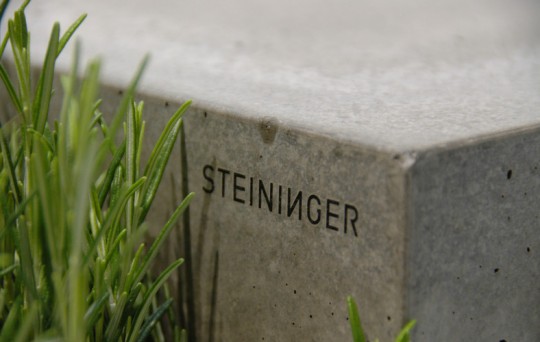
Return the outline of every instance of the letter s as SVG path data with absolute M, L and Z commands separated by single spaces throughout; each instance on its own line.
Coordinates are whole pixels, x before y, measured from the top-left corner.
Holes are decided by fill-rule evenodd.
M 210 193 L 209 194 L 213 192 L 215 188 L 214 183 L 212 176 L 214 169 L 211 165 L 205 165 L 203 169 L 203 176 L 208 182 L 208 187 L 204 187 L 203 185 L 203 189 L 206 193 Z M 209 171 L 211 172 L 206 172 Z

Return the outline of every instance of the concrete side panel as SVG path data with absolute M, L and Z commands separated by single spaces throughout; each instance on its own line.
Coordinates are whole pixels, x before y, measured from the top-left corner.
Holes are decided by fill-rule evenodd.
M 403 323 L 404 188 L 403 163 L 400 157 L 375 152 L 287 129 L 271 118 L 255 121 L 232 120 L 226 115 L 194 109 L 186 118 L 187 142 L 190 190 L 198 193 L 191 207 L 191 233 L 193 250 L 198 329 L 204 341 L 210 335 L 218 341 L 349 341 L 351 336 L 346 305 L 346 295 L 354 295 L 359 304 L 363 320 L 370 336 L 388 340 Z
M 540 198 L 540 130 L 531 130 L 472 144 L 464 147 L 429 152 L 420 156 L 410 173 L 410 230 L 408 234 L 408 314 L 419 321 L 412 340 L 419 341 L 540 341 L 540 237 L 539 203 Z

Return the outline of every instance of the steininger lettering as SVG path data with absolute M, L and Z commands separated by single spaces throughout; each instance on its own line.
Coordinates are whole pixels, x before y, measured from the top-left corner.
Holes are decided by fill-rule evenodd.
M 211 165 L 204 165 L 202 172 L 205 182 L 202 190 L 208 194 L 219 194 L 223 198 L 228 198 L 239 203 L 271 212 L 300 220 L 306 220 L 313 225 L 324 224 L 327 229 L 341 231 L 345 234 L 351 233 L 358 237 L 357 229 L 358 211 L 355 206 L 334 199 L 324 198 L 315 194 L 308 194 L 301 191 L 294 191 L 288 187 L 247 176 L 243 174 L 222 168 L 216 168 Z

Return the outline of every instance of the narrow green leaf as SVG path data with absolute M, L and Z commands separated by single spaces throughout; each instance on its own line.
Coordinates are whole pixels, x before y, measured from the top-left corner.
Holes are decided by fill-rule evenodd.
M 18 37 L 20 42 L 20 46 L 26 48 L 30 47 L 29 46 L 29 37 L 27 25 L 26 18 L 24 11 L 19 9 L 15 13 L 15 21 L 18 32 Z
M 143 300 L 143 304 L 134 324 L 131 332 L 129 336 L 129 341 L 134 342 L 140 332 L 140 328 L 147 314 L 152 299 L 163 284 L 169 277 L 173 271 L 177 268 L 183 263 L 183 259 L 178 259 L 166 268 L 153 283 L 147 292 Z
M 98 60 L 93 60 L 88 66 L 85 72 L 84 80 L 81 87 L 80 96 L 80 101 L 81 111 L 79 120 L 81 121 L 79 127 L 85 131 L 80 131 L 80 133 L 87 132 L 91 127 L 91 125 L 95 111 L 95 106 L 99 101 L 96 100 L 99 92 L 99 88 L 100 84 L 99 80 L 99 76 L 101 65 Z
M 3 324 L 2 328 L 0 332 L 0 341 L 11 341 L 17 330 L 20 317 L 21 306 L 22 298 L 18 296 L 17 298 L 10 308 L 9 313 Z
M 99 194 L 99 202 L 101 208 L 104 203 L 108 193 L 111 188 L 115 174 L 115 173 L 123 158 L 124 154 L 126 150 L 126 141 L 124 140 L 121 145 L 116 151 L 114 156 L 107 170 L 105 178 L 100 187 Z
M 19 216 L 23 214 L 26 207 L 31 200 L 37 195 L 37 191 L 34 191 L 29 195 L 17 206 L 16 210 L 12 212 L 11 216 L 7 219 L 7 224 L 6 224 L 8 227 L 15 223 L 15 222 L 19 217 Z
M 70 39 L 78 28 L 86 18 L 88 14 L 82 14 L 67 30 L 62 36 L 59 41 L 59 43 L 57 51 L 57 56 L 60 54 Z
M 54 201 L 51 201 L 53 192 L 51 188 L 50 166 L 46 157 L 46 151 L 45 147 L 42 143 L 38 133 L 33 139 L 34 143 L 35 151 L 30 157 L 30 163 L 29 163 L 31 174 L 35 177 L 31 180 L 35 185 L 39 201 L 40 213 L 43 217 L 41 222 L 42 228 L 39 232 L 46 243 L 42 244 L 44 256 L 44 260 L 55 262 L 58 261 L 57 257 L 60 257 L 61 251 L 58 247 L 58 235 L 59 230 L 53 228 L 57 226 L 55 214 Z
M 18 10 L 20 11 L 24 11 L 29 4 L 31 0 L 25 0 L 21 6 L 20 6 Z
M 19 253 L 21 270 L 20 274 L 24 285 L 30 296 L 30 300 L 31 302 L 38 297 L 38 288 L 37 290 L 33 266 L 33 259 L 29 234 L 27 225 L 26 225 L 24 216 L 20 215 L 18 235 L 16 243 L 17 245 L 17 249 Z
M 6 291 L 5 287 L 7 287 L 5 284 L 3 288 L 0 288 L 0 312 L 3 313 L 5 312 L 4 309 L 6 301 Z M 1 335 L 1 331 L 0 333 Z M 2 315 L 3 317 L 3 314 Z
M 135 277 L 140 267 L 139 263 L 145 246 L 144 243 L 141 243 L 135 254 L 131 263 L 129 271 L 127 275 L 126 285 L 125 286 L 125 290 L 129 290 L 133 286 Z
M 124 229 L 119 232 L 119 233 L 116 238 L 110 246 L 108 246 L 107 251 L 108 249 L 108 253 L 106 256 L 104 265 L 107 266 L 112 259 L 115 254 L 117 254 L 117 248 L 122 240 L 124 239 L 127 234 L 127 231 L 128 230 Z
M 178 110 L 169 121 L 155 146 L 152 152 L 146 168 L 143 174 L 148 177 L 148 183 L 143 187 L 140 205 L 142 209 L 141 215 L 138 221 L 142 222 L 149 210 L 157 191 L 170 156 L 182 124 L 182 117 L 185 112 L 191 103 L 191 101 L 187 101 Z
M 352 296 L 348 296 L 347 299 L 349 315 L 349 322 L 350 324 L 354 342 L 367 342 L 361 325 L 360 317 L 358 313 L 357 305 Z
M 123 97 L 114 117 L 110 127 L 109 128 L 109 133 L 114 140 L 115 135 L 122 122 L 125 115 L 134 96 L 135 90 L 142 76 L 142 74 L 147 65 L 149 60 L 149 56 L 147 54 L 139 66 L 137 71 L 135 75 L 127 89 L 124 93 Z
M 127 189 L 124 188 L 118 199 L 108 211 L 104 219 L 100 230 L 94 240 L 87 253 L 83 262 L 83 266 L 87 264 L 93 256 L 96 250 L 98 244 L 106 232 L 108 235 L 111 240 L 114 238 L 116 240 L 119 233 L 121 233 L 114 230 L 119 228 L 118 222 L 122 212 L 123 207 L 127 202 L 127 201 L 144 183 L 146 179 L 143 177 Z M 108 233 L 110 227 L 114 228 Z
M 45 126 L 47 122 L 50 102 L 52 95 L 52 88 L 57 54 L 56 53 L 58 48 L 60 27 L 59 23 L 54 23 L 50 37 L 49 44 L 43 65 L 36 92 L 36 95 L 34 99 L 34 106 L 33 108 L 35 117 L 34 122 L 35 128 L 38 132 L 43 133 Z
M 41 143 L 45 148 L 46 146 L 46 151 L 42 152 L 47 152 L 54 153 L 54 148 L 50 140 L 46 138 L 45 132 L 41 133 L 31 128 L 28 128 L 26 132 Z
M 118 299 L 112 313 L 112 316 L 105 333 L 106 339 L 109 341 L 117 341 L 123 329 L 119 327 L 124 313 L 124 308 L 127 302 L 128 296 L 128 292 L 123 292 Z
M 0 23 L 5 13 L 5 11 L 10 1 L 8 0 L 3 0 L 1 4 L 0 5 Z M 0 55 L 1 57 L 1 53 Z
M 8 274 L 18 267 L 18 264 L 13 264 L 5 268 L 0 270 L 0 277 L 2 277 Z
M 124 168 L 122 164 L 119 164 L 117 168 L 115 169 L 114 174 L 113 181 L 112 179 L 111 186 L 109 200 L 109 207 L 115 206 L 114 205 L 114 203 L 118 200 L 120 193 L 121 195 L 121 190 L 124 183 Z
M 71 67 L 70 72 L 68 76 L 63 76 L 60 78 L 61 84 L 64 90 L 64 94 L 60 114 L 60 122 L 65 125 L 68 119 L 68 114 L 72 106 L 75 89 L 78 79 L 79 69 L 80 49 L 80 44 L 76 43 L 74 48 Z
M 102 104 L 100 103 L 103 101 L 97 101 L 97 102 L 92 112 L 96 113 L 90 124 L 90 127 L 93 127 L 98 125 L 102 120 L 103 114 L 100 112 L 98 112 L 98 106 Z
M 143 119 L 144 106 L 144 102 L 140 101 L 137 106 L 136 109 L 137 135 L 138 134 L 136 138 L 137 149 L 138 153 L 136 157 L 136 165 L 140 165 L 140 160 L 142 148 L 144 142 L 145 122 Z
M 29 341 L 31 335 L 33 331 L 33 327 L 35 324 L 36 319 L 38 315 L 38 306 L 33 304 L 28 311 L 24 312 L 21 324 L 18 329 L 17 333 L 11 341 L 18 342 L 22 342 Z
M 159 306 L 152 314 L 146 318 L 144 323 L 142 327 L 138 339 L 137 337 L 137 342 L 144 342 L 149 335 L 151 331 L 157 323 L 165 313 L 171 305 L 174 299 L 169 298 L 166 302 Z
M 96 188 L 92 185 L 91 194 L 91 204 L 92 212 L 95 216 L 99 224 L 100 223 L 104 220 L 103 219 L 101 207 L 99 204 L 99 202 Z
M 87 322 L 87 326 L 91 327 L 95 325 L 97 321 L 103 312 L 106 303 L 109 297 L 109 293 L 105 291 L 98 299 L 93 301 L 89 308 L 87 310 L 84 317 L 84 321 Z
M 19 88 L 19 96 L 22 110 L 21 113 L 24 124 L 28 125 L 32 122 L 29 111 L 30 111 L 31 94 L 30 87 L 30 68 L 26 50 L 22 45 L 21 39 L 15 20 L 9 20 L 8 25 L 8 33 L 10 37 L 9 41 L 11 44 L 15 67 L 17 73 Z
M 137 312 L 140 307 L 140 303 L 137 303 L 137 299 L 140 293 L 145 289 L 143 283 L 139 282 L 130 288 L 129 298 L 128 299 L 128 303 L 126 306 L 126 313 L 131 316 L 135 316 Z
M 179 334 L 178 341 L 181 342 L 188 342 L 188 338 L 187 331 L 184 329 L 182 329 Z
M 18 184 L 18 180 L 15 169 L 15 165 L 12 160 L 11 156 L 11 152 L 6 139 L 4 135 L 1 126 L 0 129 L 0 149 L 2 153 L 4 165 L 7 166 L 8 174 L 10 179 L 10 183 L 11 189 L 15 196 L 16 201 L 19 203 L 22 199 L 22 195 L 17 185 Z
M 104 224 L 105 225 L 109 223 L 108 219 L 112 216 L 114 220 L 111 224 L 118 222 L 120 217 L 121 211 L 128 201 L 135 193 L 142 186 L 143 186 L 146 181 L 146 177 L 142 177 L 129 187 L 127 191 L 121 193 L 118 197 L 117 201 L 113 205 L 114 211 L 110 210 L 108 211 L 105 219 Z M 127 187 L 127 184 L 124 184 L 123 187 Z M 118 202 L 118 207 L 117 205 Z
M 11 81 L 6 70 L 3 65 L 0 64 L 0 77 L 2 80 L 5 86 L 9 96 L 12 101 L 13 105 L 14 105 L 17 112 L 22 113 L 22 107 L 21 102 Z
M 125 127 L 125 132 L 127 144 L 126 145 L 126 152 L 125 156 L 126 160 L 126 180 L 128 185 L 132 185 L 137 177 L 137 165 L 135 165 L 135 157 L 137 153 L 136 139 L 137 132 L 136 125 L 137 127 L 136 116 L 136 104 L 132 100 L 131 109 L 128 113 L 127 120 Z M 133 217 L 135 201 L 132 197 L 128 201 L 126 209 L 126 224 L 128 231 L 128 237 L 130 236 L 131 232 L 135 227 L 133 227 Z
M 411 320 L 411 321 L 407 323 L 396 338 L 395 342 L 409 342 L 410 340 L 410 331 L 412 330 L 416 323 L 416 320 Z
M 190 192 L 177 208 L 154 241 L 151 246 L 140 268 L 137 276 L 133 282 L 137 282 L 141 280 L 143 275 L 147 272 L 149 267 L 156 256 L 158 251 L 160 247 L 163 243 L 173 227 L 180 216 L 188 206 L 195 194 Z
M 4 36 L 4 37 L 0 46 L 0 58 L 2 57 L 6 47 L 9 40 L 9 30 Z

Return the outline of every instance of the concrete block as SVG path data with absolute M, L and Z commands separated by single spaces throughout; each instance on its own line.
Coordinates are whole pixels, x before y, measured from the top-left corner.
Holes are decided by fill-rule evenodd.
M 528 1 L 423 1 L 384 3 L 376 1 L 228 1 L 70 1 L 52 0 L 30 4 L 29 13 L 34 44 L 44 46 L 52 20 L 60 19 L 64 27 L 84 11 L 90 15 L 80 32 L 85 58 L 99 54 L 104 58 L 105 97 L 115 100 L 145 52 L 151 51 L 153 59 L 140 91 L 146 102 L 149 136 L 152 140 L 177 105 L 190 97 L 195 103 L 186 117 L 187 174 L 189 189 L 198 193 L 189 213 L 196 328 L 200 340 L 231 341 L 351 341 L 345 297 L 352 294 L 359 303 L 363 322 L 371 339 L 390 340 L 408 319 L 418 319 L 413 341 L 540 341 L 540 239 L 539 235 L 540 159 L 540 4 Z M 175 155 L 152 222 L 160 223 L 181 193 L 182 157 Z M 65 55 L 59 66 L 67 70 L 70 57 Z M 186 251 L 180 236 L 176 247 Z

